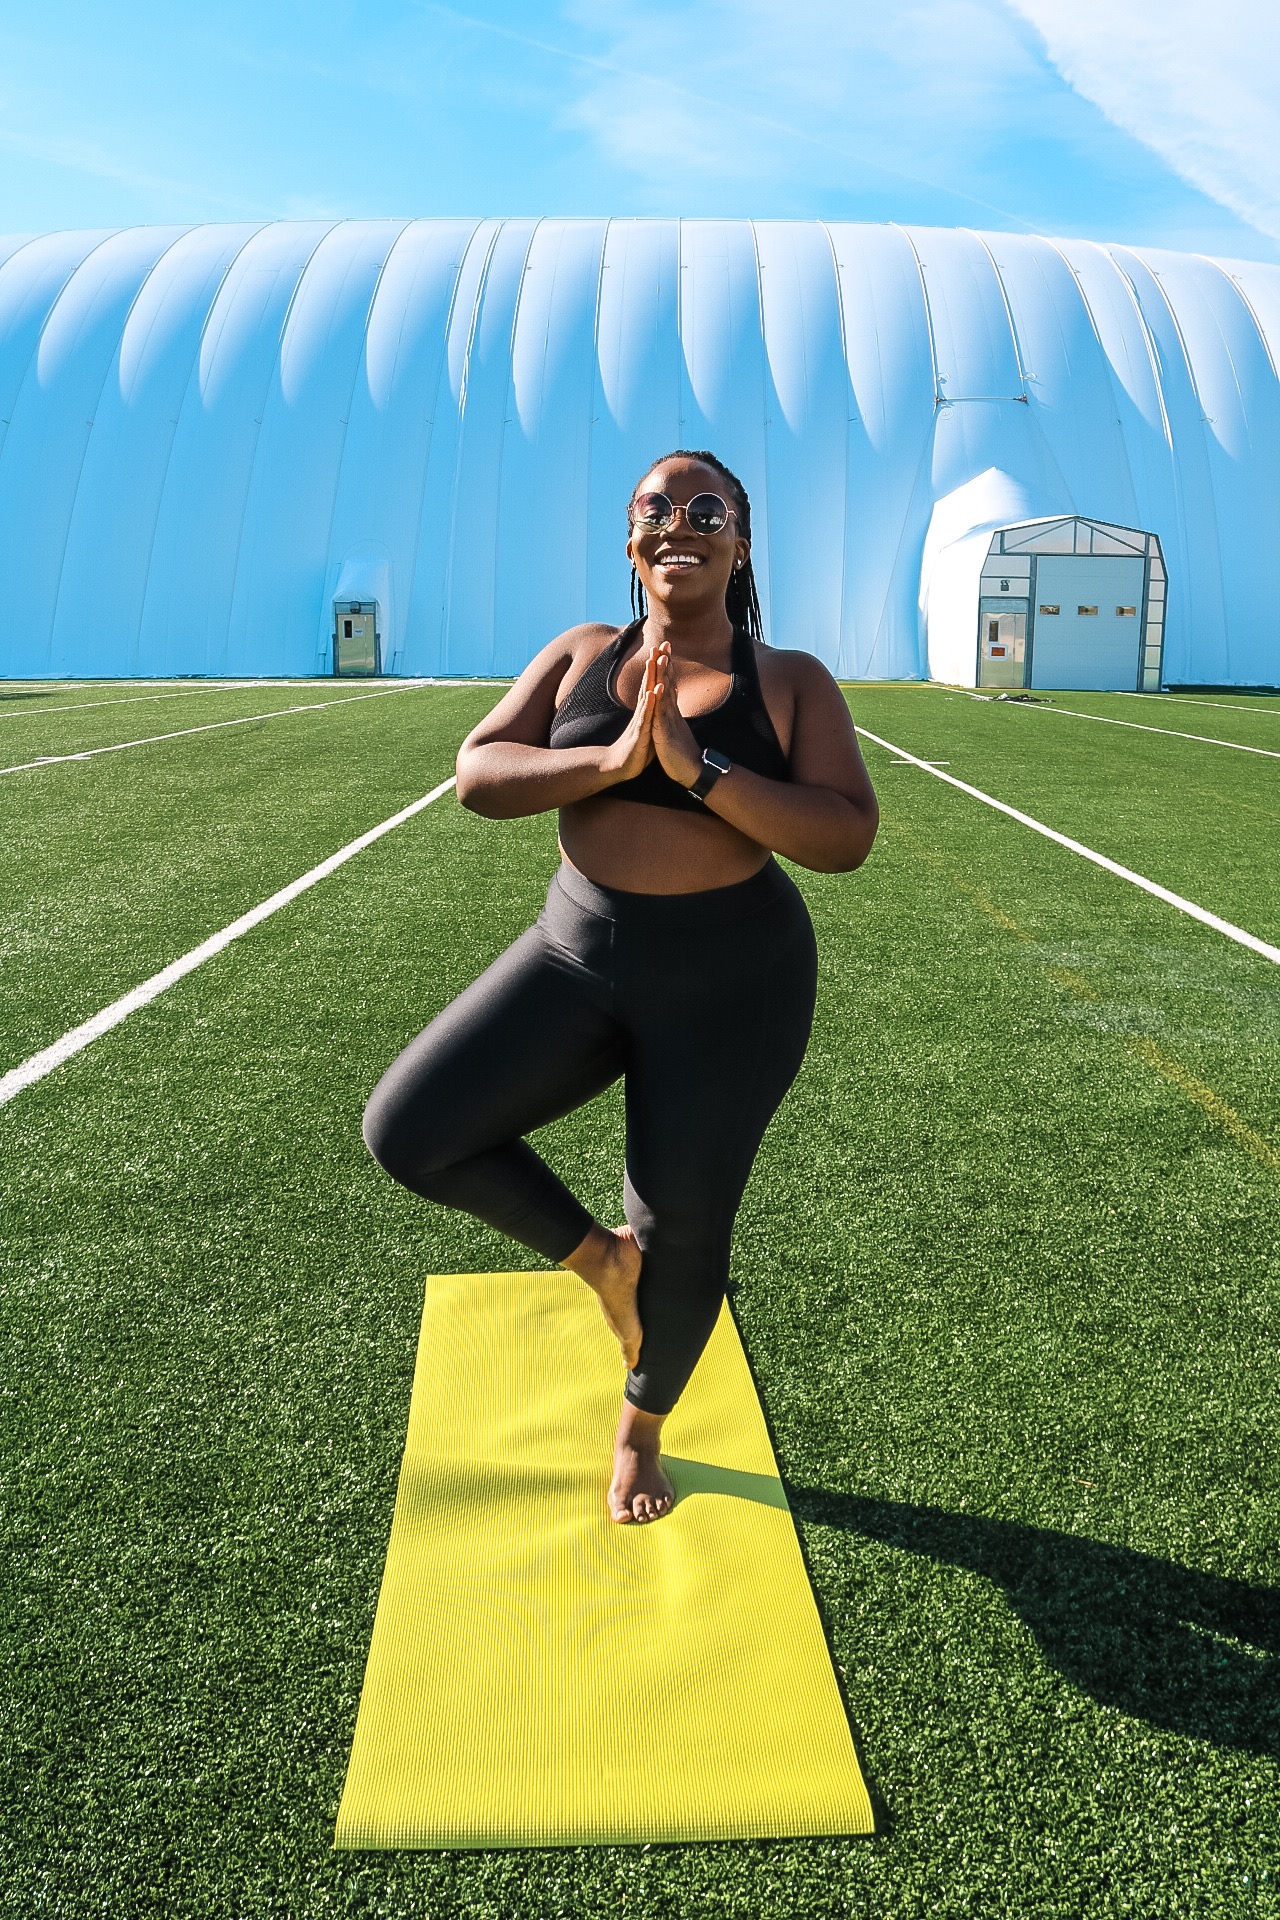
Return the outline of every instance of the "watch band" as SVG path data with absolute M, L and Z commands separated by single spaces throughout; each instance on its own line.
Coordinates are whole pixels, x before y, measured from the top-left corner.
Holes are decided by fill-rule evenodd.
M 702 770 L 697 779 L 687 790 L 691 794 L 700 801 L 704 800 L 711 789 L 720 778 L 731 769 L 732 763 L 728 758 L 713 748 L 704 749 Z

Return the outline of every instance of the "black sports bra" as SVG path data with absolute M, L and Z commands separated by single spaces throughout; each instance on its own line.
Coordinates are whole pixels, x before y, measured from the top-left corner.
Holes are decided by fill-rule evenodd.
M 713 709 L 686 720 L 700 748 L 716 748 L 735 763 L 772 780 L 790 780 L 789 766 L 762 696 L 753 644 L 744 629 L 735 628 L 732 642 L 730 690 L 723 701 Z M 618 700 L 613 690 L 616 672 L 640 622 L 632 622 L 590 664 L 552 717 L 548 745 L 562 748 L 613 744 L 625 729 L 633 713 Z M 636 776 L 607 789 L 606 797 L 705 813 L 704 805 L 664 771 L 656 757 Z

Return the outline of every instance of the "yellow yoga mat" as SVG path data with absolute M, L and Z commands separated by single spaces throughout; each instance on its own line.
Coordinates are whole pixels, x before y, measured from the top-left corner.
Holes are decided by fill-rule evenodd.
M 728 1306 L 663 1437 L 678 1503 L 667 1517 L 644 1526 L 613 1524 L 603 1504 L 624 1373 L 617 1347 L 589 1290 L 568 1273 L 433 1276 L 428 1282 L 403 1466 L 336 1838 L 338 1848 L 535 1846 L 871 1833 L 872 1812 L 754 1386 Z

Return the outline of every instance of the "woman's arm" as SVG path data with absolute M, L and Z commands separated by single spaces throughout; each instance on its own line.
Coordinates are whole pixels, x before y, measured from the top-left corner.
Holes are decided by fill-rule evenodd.
M 457 756 L 457 797 L 466 808 L 490 818 L 515 818 L 558 808 L 601 792 L 639 773 L 653 754 L 652 725 L 656 704 L 654 659 L 649 657 L 633 717 L 619 739 L 610 746 L 557 749 L 546 745 L 555 708 L 557 691 L 573 665 L 578 648 L 597 629 L 576 628 L 557 638 L 536 656 L 505 696 L 465 740 Z
M 878 827 L 878 804 L 860 752 L 849 709 L 834 679 L 815 657 L 799 653 L 786 656 L 795 700 L 790 755 L 791 782 L 774 781 L 737 765 L 715 782 L 704 802 L 708 810 L 763 846 L 814 871 L 838 872 L 855 870 L 868 856 Z M 701 751 L 678 709 L 668 679 L 660 679 L 653 728 L 654 749 L 665 770 L 682 785 L 691 786 L 702 771 Z M 658 672 L 666 664 L 659 649 Z

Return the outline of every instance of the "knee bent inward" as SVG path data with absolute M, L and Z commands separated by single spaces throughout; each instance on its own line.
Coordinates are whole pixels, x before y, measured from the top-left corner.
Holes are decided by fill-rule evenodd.
M 364 1141 L 371 1155 L 388 1174 L 402 1184 L 420 1187 L 425 1178 L 444 1169 L 448 1165 L 450 1156 L 444 1145 L 442 1129 L 423 1125 L 418 1118 L 410 1125 L 401 1112 L 393 1103 L 380 1101 L 375 1093 L 365 1109 L 362 1128 Z

